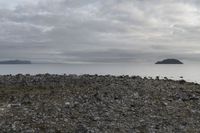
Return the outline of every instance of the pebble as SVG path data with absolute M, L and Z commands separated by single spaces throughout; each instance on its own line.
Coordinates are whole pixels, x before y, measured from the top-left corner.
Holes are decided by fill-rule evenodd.
M 0 132 L 63 132 L 87 133 L 88 132 L 140 132 L 200 132 L 200 124 L 198 124 L 200 119 L 200 95 L 199 90 L 200 86 L 192 83 L 188 84 L 182 81 L 173 81 L 166 78 L 163 80 L 157 77 L 157 80 L 152 78 L 146 78 L 144 79 L 138 76 L 131 77 L 127 76 L 113 76 L 109 75 L 105 76 L 91 75 L 83 75 L 79 76 L 75 75 L 52 75 L 48 74 L 32 75 L 22 75 L 20 74 L 16 76 L 8 75 L 0 75 Z

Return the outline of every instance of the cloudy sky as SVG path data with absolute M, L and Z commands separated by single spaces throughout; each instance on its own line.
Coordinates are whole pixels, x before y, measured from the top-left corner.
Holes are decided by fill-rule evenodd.
M 185 60 L 189 60 L 200 61 L 200 0 L 11 0 L 0 0 L 0 60 L 15 59 L 22 59 L 31 60 L 37 62 L 70 62 L 74 63 L 103 62 L 132 62 L 153 61 L 164 58 L 177 58 Z

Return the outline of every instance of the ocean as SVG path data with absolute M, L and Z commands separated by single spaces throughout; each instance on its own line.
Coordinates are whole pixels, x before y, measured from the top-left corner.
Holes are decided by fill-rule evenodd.
M 21 65 L 23 64 L 17 65 L 0 65 L 0 75 L 6 75 L 10 74 L 14 75 L 19 74 L 29 74 L 33 75 L 38 74 L 43 74 L 47 73 L 52 74 L 78 74 L 76 75 L 88 74 L 109 75 L 107 74 L 114 75 L 128 75 L 133 76 L 133 75 L 145 77 L 149 77 L 156 78 L 154 77 L 158 76 L 161 78 L 168 77 L 166 78 L 177 80 L 183 79 L 190 82 L 195 82 L 200 83 L 200 64 L 195 64 L 173 65 L 158 65 L 147 63 L 148 64 L 136 63 L 128 63 L 126 64 L 39 64 Z

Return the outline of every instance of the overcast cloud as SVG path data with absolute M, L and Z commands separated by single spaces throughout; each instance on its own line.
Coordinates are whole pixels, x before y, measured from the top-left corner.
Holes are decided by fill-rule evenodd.
M 84 62 L 118 62 L 153 61 L 163 58 L 179 58 L 185 60 L 197 60 L 200 55 L 200 4 L 199 0 L 14 0 L 10 1 L 0 0 L 0 60 L 13 59 L 22 59 L 31 60 L 37 62 Z

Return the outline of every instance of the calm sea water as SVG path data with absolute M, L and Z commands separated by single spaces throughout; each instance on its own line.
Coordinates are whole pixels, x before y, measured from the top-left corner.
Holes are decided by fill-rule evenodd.
M 187 81 L 196 82 L 200 83 L 200 64 L 195 64 L 173 65 L 165 65 L 145 64 L 33 64 L 29 65 L 0 65 L 0 74 L 3 75 L 9 74 L 13 74 L 13 75 L 21 73 L 22 74 L 42 74 L 46 73 L 55 74 L 79 74 L 77 75 L 84 74 L 96 74 L 105 75 L 109 74 L 114 75 L 138 75 L 144 77 L 144 76 L 149 77 L 149 76 L 154 78 L 157 76 L 163 77 L 167 77 L 171 79 L 176 79 L 177 81 L 181 77 Z

